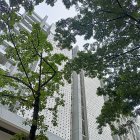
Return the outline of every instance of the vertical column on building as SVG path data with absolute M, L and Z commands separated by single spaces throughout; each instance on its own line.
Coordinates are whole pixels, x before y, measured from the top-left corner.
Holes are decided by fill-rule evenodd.
M 81 112 L 81 93 L 80 95 L 81 91 L 80 84 L 80 79 L 79 75 L 75 72 L 73 72 L 72 79 L 72 140 L 82 140 L 82 127 Z M 75 47 L 72 52 L 72 56 L 73 58 L 76 57 L 78 49 L 78 47 Z
M 75 72 L 73 72 L 72 79 L 72 140 L 88 140 L 88 129 L 87 118 L 86 105 L 85 94 L 84 79 L 84 75 L 82 70 L 80 74 L 78 74 Z M 72 54 L 73 58 L 77 56 L 78 48 L 78 46 L 73 49 L 73 53 Z
M 80 73 L 80 78 L 81 92 L 81 106 L 82 120 L 82 137 L 83 139 L 81 140 L 89 140 L 88 135 L 88 125 L 87 116 L 86 101 L 85 88 L 84 77 L 84 73 L 82 69 Z

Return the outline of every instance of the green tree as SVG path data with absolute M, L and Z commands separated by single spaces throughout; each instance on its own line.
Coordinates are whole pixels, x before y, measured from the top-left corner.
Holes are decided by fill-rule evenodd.
M 19 9 L 11 7 L 7 4 L 5 0 L 0 0 L 0 33 L 3 32 L 7 32 L 8 28 L 13 29 L 15 23 L 19 21 L 21 18 L 19 12 L 18 14 Z
M 119 127 L 120 131 L 114 127 L 114 122 L 119 122 L 119 118 L 124 117 L 134 117 L 139 113 L 135 109 L 140 103 L 140 94 L 139 90 L 140 86 L 140 81 L 139 77 L 140 71 L 140 54 L 139 56 L 140 43 L 139 39 L 140 33 L 140 26 L 139 22 L 140 16 L 140 2 L 137 0 L 136 1 L 130 0 L 106 0 L 108 1 L 100 0 L 90 0 L 86 1 L 82 1 L 78 8 L 79 12 L 78 15 L 73 18 L 69 18 L 60 20 L 57 24 L 56 35 L 56 39 L 59 40 L 60 46 L 63 48 L 72 48 L 71 44 L 76 42 L 76 35 L 84 36 L 85 40 L 88 40 L 92 38 L 95 40 L 92 44 L 84 44 L 85 50 L 78 53 L 78 57 L 66 64 L 65 78 L 69 81 L 71 80 L 71 74 L 73 70 L 79 73 L 82 68 L 85 72 L 85 76 L 86 75 L 93 78 L 97 77 L 104 82 L 104 86 L 99 88 L 97 94 L 100 96 L 107 96 L 109 100 L 105 102 L 100 115 L 97 119 L 99 132 L 102 132 L 102 128 L 108 124 L 110 125 L 114 133 L 123 134 L 130 125 L 132 126 L 132 123 L 127 123 Z
M 101 0 L 95 1 L 97 0 L 90 0 L 86 1 L 81 1 L 81 5 L 78 7 L 79 13 L 78 11 L 78 15 L 73 18 L 69 18 L 60 20 L 57 24 L 57 37 L 60 41 L 60 42 L 63 46 L 64 47 L 70 47 L 71 43 L 75 43 L 76 41 L 76 35 L 84 36 L 85 40 L 87 40 L 91 38 L 93 38 L 98 41 L 101 45 L 101 46 L 106 44 L 107 45 L 117 41 L 122 41 L 126 43 L 122 46 L 126 47 L 131 43 L 136 43 L 139 39 L 138 40 L 139 34 L 139 20 L 140 16 L 139 11 L 139 1 L 137 0 L 134 3 L 133 0 L 126 1 L 128 0 L 123 0 L 119 2 L 119 0 L 109 0 L 105 1 Z M 119 45 L 117 48 L 120 49 Z M 120 52 L 115 52 L 118 53 Z
M 7 48 L 6 53 L 7 59 L 13 60 L 13 65 L 16 65 L 17 69 L 14 73 L 0 69 L 0 86 L 2 89 L 0 92 L 0 103 L 4 105 L 8 105 L 10 109 L 13 108 L 17 110 L 25 116 L 27 110 L 31 111 L 32 113 L 31 119 L 24 123 L 31 126 L 28 138 L 30 140 L 41 139 L 45 140 L 44 131 L 45 133 L 48 127 L 44 122 L 45 116 L 41 113 L 47 109 L 51 111 L 54 116 L 52 122 L 55 127 L 57 124 L 57 110 L 58 106 L 64 106 L 63 94 L 59 92 L 59 87 L 63 85 L 63 70 L 58 70 L 58 66 L 68 59 L 62 54 L 52 54 L 53 49 L 52 45 L 46 40 L 47 38 L 46 34 L 40 28 L 39 24 L 34 24 L 31 33 L 23 30 L 20 31 L 20 34 L 15 34 L 10 28 L 7 34 L 0 35 L 1 45 L 4 40 L 11 42 Z M 49 97 L 54 98 L 55 104 L 53 108 L 47 108 L 47 100 Z M 38 62 L 38 68 L 35 72 L 32 68 L 35 62 Z M 40 132 L 39 136 L 36 136 L 36 132 L 37 128 Z

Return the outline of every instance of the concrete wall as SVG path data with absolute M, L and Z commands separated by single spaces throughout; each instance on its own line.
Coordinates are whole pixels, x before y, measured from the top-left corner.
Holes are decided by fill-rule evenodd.
M 10 139 L 12 136 L 12 134 L 9 134 L 3 131 L 2 132 L 2 128 L 6 129 L 12 133 L 19 133 L 23 132 L 27 134 L 29 133 L 30 127 L 28 126 L 26 126 L 22 124 L 25 119 L 17 115 L 16 114 L 9 111 L 4 107 L 1 104 L 0 106 L 0 140 L 10 140 Z M 61 138 L 58 136 L 50 132 L 46 132 L 47 137 L 48 135 L 49 140 L 63 140 L 65 139 Z
M 13 137 L 12 136 L 2 131 L 0 131 L 0 140 L 9 140 Z

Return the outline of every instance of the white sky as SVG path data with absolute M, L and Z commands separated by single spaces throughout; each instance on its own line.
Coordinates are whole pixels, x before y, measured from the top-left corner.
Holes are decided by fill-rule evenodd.
M 76 13 L 76 12 L 74 7 L 70 8 L 70 10 L 67 10 L 63 4 L 60 0 L 58 0 L 58 3 L 57 1 L 54 7 L 49 6 L 46 4 L 44 2 L 37 6 L 35 6 L 35 12 L 41 16 L 43 18 L 46 14 L 48 17 L 47 23 L 48 22 L 50 24 L 51 24 L 61 19 L 62 18 L 72 17 L 77 14 Z

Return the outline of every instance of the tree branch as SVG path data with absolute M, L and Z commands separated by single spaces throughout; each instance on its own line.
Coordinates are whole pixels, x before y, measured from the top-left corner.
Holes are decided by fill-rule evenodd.
M 2 96 L 13 98 L 17 98 L 25 102 L 29 102 L 30 101 L 26 100 L 21 97 L 16 96 L 8 94 L 6 94 L 2 93 L 1 97 Z
M 116 0 L 120 8 L 123 10 L 123 8 L 119 1 L 120 0 Z
M 22 101 L 24 102 L 28 102 L 29 104 L 29 101 L 24 99 L 24 97 L 15 96 L 10 94 L 5 94 L 3 92 L 1 96 L 12 98 L 17 98 Z M 31 104 L 32 106 L 34 105 L 32 104 Z
M 23 63 L 22 62 L 21 58 L 18 51 L 16 46 L 13 40 L 9 27 L 8 28 L 10 33 L 10 37 L 16 51 L 16 53 L 20 62 L 24 72 L 28 81 L 29 85 L 27 85 L 31 87 L 30 88 L 35 99 L 34 89 L 33 91 L 32 85 L 29 78 L 28 73 L 27 73 Z
M 120 16 L 116 18 L 108 20 L 106 21 L 108 22 L 120 19 L 126 17 L 126 15 L 122 15 L 124 16 Z
M 126 13 L 127 16 L 134 21 L 137 21 L 135 22 L 139 23 L 139 20 L 138 20 L 132 16 L 130 14 Z
M 46 61 L 48 60 L 45 60 L 42 56 L 42 60 L 55 72 L 56 72 L 54 68 Z M 31 42 L 36 53 L 40 58 L 41 56 L 38 52 L 32 40 Z
M 38 93 L 40 90 L 41 84 L 41 80 L 42 68 L 41 70 L 42 62 L 42 52 L 41 54 L 39 67 L 39 80 L 38 78 L 39 82 L 38 87 Z
M 53 72 L 53 75 L 46 81 L 40 86 L 43 87 L 48 83 L 50 82 L 48 81 L 51 81 L 54 77 L 56 75 L 56 71 L 54 74 Z
M 53 80 L 54 75 L 55 77 L 56 72 L 54 68 L 49 64 L 49 62 L 42 57 L 42 59 L 53 71 L 53 75 L 46 81 L 41 85 L 41 88 L 45 86 L 52 78 Z M 40 58 L 41 56 L 38 52 L 34 44 L 33 39 L 31 42 L 34 49 L 36 53 Z M 38 34 L 37 32 L 38 45 L 39 47 L 39 39 Z
M 7 24 L 10 37 L 10 39 L 16 51 L 16 53 L 21 64 L 23 70 L 25 74 L 27 79 L 28 79 L 28 82 L 30 86 L 30 88 L 33 94 L 33 95 L 35 99 L 34 91 L 32 87 L 32 84 L 31 83 L 27 72 L 22 61 L 17 48 L 15 43 L 13 39 L 13 37 L 11 33 L 10 24 L 9 26 L 9 21 L 7 20 L 6 24 L 7 22 Z M 9 17 L 11 16 L 10 13 L 10 11 L 8 11 Z M 10 9 L 9 8 L 9 10 L 10 10 Z M 29 87 L 29 86 L 28 85 L 28 87 Z
M 128 53 L 130 53 L 140 48 L 140 46 L 139 46 L 137 47 L 136 47 L 130 50 L 123 53 L 119 54 L 113 56 L 113 55 L 110 57 L 107 58 L 110 59 L 115 59 Z M 113 58 L 111 58 L 111 57 L 112 57 Z
M 118 15 L 119 13 L 113 11 L 102 9 L 100 10 L 98 11 L 101 12 L 99 11 L 112 14 Z M 96 12 L 98 12 L 97 10 Z
M 14 41 L 12 36 L 11 31 L 8 26 L 9 34 L 10 32 L 10 37 L 12 44 L 13 44 L 16 51 L 16 53 L 20 62 L 24 72 L 28 80 L 30 86 L 32 87 L 32 85 L 30 81 L 29 77 L 25 68 L 20 56 L 17 48 Z
M 56 73 L 55 69 L 49 64 L 49 62 L 42 57 L 42 59 L 54 72 L 55 73 Z M 38 52 L 33 42 L 33 39 L 31 42 L 36 53 L 40 58 L 41 56 Z
M 16 81 L 21 83 L 25 85 L 27 87 L 32 91 L 33 89 L 34 88 L 30 87 L 31 86 L 27 84 L 27 83 L 20 79 L 16 77 L 8 75 L 2 75 L 2 76 L 16 80 Z
M 46 61 L 42 56 L 43 61 L 48 65 L 49 65 L 50 68 L 55 72 L 56 72 L 54 68 L 47 62 L 49 61 Z M 37 33 L 38 43 L 38 47 L 39 45 L 39 40 L 38 31 Z M 38 53 L 39 54 L 37 51 L 37 50 L 38 49 L 34 48 L 37 54 Z M 34 47 L 35 47 L 35 46 L 34 45 Z
M 119 6 L 123 11 L 124 14 L 128 17 L 134 21 L 138 22 L 136 23 L 139 24 L 139 20 L 138 20 L 126 12 L 123 8 L 119 1 L 120 0 L 116 0 Z M 138 26 L 139 25 L 137 25 L 137 26 Z

